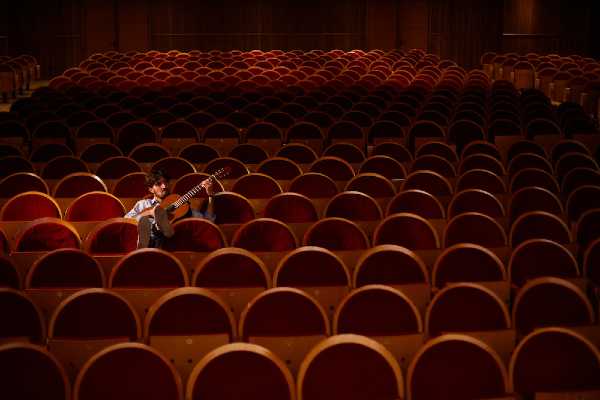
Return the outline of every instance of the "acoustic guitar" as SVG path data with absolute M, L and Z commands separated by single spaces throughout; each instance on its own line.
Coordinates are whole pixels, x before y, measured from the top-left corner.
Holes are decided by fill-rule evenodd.
M 218 170 L 200 183 L 181 196 L 177 194 L 170 194 L 163 199 L 158 206 L 165 209 L 170 222 L 172 222 L 183 217 L 188 214 L 190 207 L 189 200 L 195 195 L 201 191 L 205 182 L 210 180 L 214 181 L 226 177 L 231 171 L 231 167 L 225 167 Z M 154 207 L 142 210 L 141 215 L 152 214 Z

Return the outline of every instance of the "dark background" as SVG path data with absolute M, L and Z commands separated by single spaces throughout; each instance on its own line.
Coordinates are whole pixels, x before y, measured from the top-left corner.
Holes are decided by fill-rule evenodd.
M 0 54 L 15 55 L 28 52 L 38 58 L 45 77 L 51 77 L 76 64 L 89 55 L 99 51 L 116 50 L 122 51 L 156 49 L 162 50 L 259 49 L 321 49 L 424 48 L 445 58 L 452 58 L 467 67 L 477 67 L 480 55 L 486 51 L 507 51 L 589 55 L 600 59 L 600 0 L 371 0 L 74 0 L 17 0 L 0 7 Z

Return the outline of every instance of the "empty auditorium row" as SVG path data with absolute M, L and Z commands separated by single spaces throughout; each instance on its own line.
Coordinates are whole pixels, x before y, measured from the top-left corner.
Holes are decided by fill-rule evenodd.
M 438 292 L 423 315 L 403 289 L 382 285 L 366 285 L 344 295 L 331 318 L 322 303 L 329 298 L 325 293 L 318 299 L 311 294 L 320 291 L 337 294 L 333 284 L 310 291 L 281 286 L 258 292 L 238 316 L 230 309 L 235 297 L 251 294 L 252 287 L 223 288 L 217 278 L 216 287 L 151 288 L 146 285 L 159 276 L 146 270 L 144 288 L 133 282 L 143 269 L 129 265 L 110 278 L 130 286 L 71 290 L 57 287 L 20 292 L 13 289 L 0 289 L 3 312 L 12 323 L 3 325 L 0 364 L 6 372 L 2 376 L 4 393 L 30 393 L 31 397 L 46 391 L 44 398 L 68 399 L 72 387 L 74 398 L 125 398 L 135 392 L 150 398 L 182 398 L 183 391 L 205 393 L 206 398 L 247 395 L 243 398 L 320 398 L 318 392 L 358 399 L 373 395 L 428 399 L 440 392 L 448 398 L 486 398 L 560 391 L 580 392 L 595 386 L 600 358 L 597 348 L 600 334 L 591 310 L 567 282 L 557 278 L 540 278 L 523 289 L 510 318 L 506 305 L 490 290 L 479 284 L 456 283 Z M 56 307 L 47 323 L 39 305 Z M 236 379 L 234 387 L 223 384 L 223 379 Z M 93 272 L 83 279 L 94 279 Z
M 600 65 L 595 59 L 578 55 L 562 56 L 555 54 L 542 55 L 534 53 L 523 54 L 513 53 L 502 53 L 488 52 L 483 55 L 480 61 L 485 72 L 491 78 L 512 81 L 518 89 L 535 88 L 540 90 L 556 104 L 566 101 L 572 101 L 582 105 L 589 112 L 597 112 L 594 108 L 598 94 L 600 78 Z

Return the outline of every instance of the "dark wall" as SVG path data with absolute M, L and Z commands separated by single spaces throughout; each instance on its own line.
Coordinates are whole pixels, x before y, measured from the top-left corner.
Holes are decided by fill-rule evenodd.
M 284 49 L 320 49 L 424 48 L 445 58 L 451 58 L 468 67 L 477 66 L 480 55 L 486 51 L 509 51 L 571 54 L 600 54 L 598 41 L 599 27 L 590 21 L 600 16 L 599 0 L 487 0 L 327 0 L 141 0 L 48 0 L 43 2 L 32 0 L 18 0 L 0 14 L 0 54 L 30 53 L 39 58 L 45 76 L 50 78 L 95 52 L 115 49 L 121 51 L 155 49 Z
M 590 42 L 592 38 L 590 25 L 592 13 L 592 5 L 598 1 L 535 0 L 504 0 L 504 32 L 502 38 L 502 48 L 508 49 L 522 53 L 533 52 L 542 54 L 551 53 L 567 54 L 576 53 L 590 53 Z

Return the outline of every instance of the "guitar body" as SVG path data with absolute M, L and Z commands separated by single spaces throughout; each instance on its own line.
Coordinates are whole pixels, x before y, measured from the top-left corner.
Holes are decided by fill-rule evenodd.
M 167 210 L 167 214 L 170 222 L 173 222 L 177 220 L 182 218 L 188 214 L 190 210 L 190 206 L 187 202 L 172 210 L 169 209 L 169 206 L 175 202 L 180 199 L 181 196 L 177 194 L 170 194 L 161 201 L 159 207 L 163 208 Z

